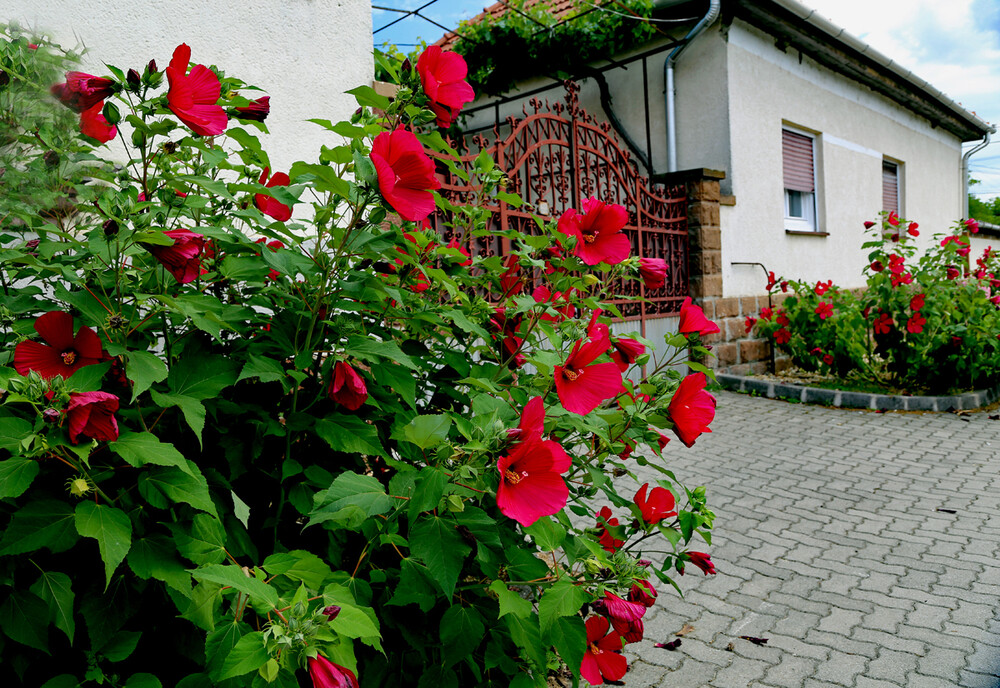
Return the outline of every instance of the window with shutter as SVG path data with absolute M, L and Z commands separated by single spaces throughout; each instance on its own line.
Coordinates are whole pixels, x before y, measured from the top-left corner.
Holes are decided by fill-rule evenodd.
M 882 170 L 882 211 L 900 213 L 899 200 L 899 168 L 897 164 L 889 161 L 883 161 Z
M 788 129 L 782 129 L 782 140 L 783 181 L 785 201 L 785 229 L 791 231 L 817 231 L 816 208 L 815 137 Z

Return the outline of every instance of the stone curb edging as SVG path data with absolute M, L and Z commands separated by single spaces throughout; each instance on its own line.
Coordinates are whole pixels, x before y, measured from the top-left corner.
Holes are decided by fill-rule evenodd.
M 837 407 L 879 410 L 934 411 L 974 410 L 988 405 L 1000 398 L 1000 386 L 951 396 L 899 396 L 825 389 L 786 383 L 779 383 L 745 376 L 717 373 L 716 380 L 724 389 L 745 393 L 756 393 L 767 397 Z

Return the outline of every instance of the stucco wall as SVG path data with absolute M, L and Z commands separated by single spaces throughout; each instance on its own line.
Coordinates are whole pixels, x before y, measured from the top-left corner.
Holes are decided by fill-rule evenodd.
M 876 217 L 882 203 L 881 176 L 883 155 L 901 162 L 902 215 L 921 224 L 920 242 L 927 245 L 933 232 L 944 231 L 961 213 L 960 161 L 962 148 L 958 139 L 865 88 L 818 65 L 789 48 L 786 54 L 776 49 L 773 40 L 737 20 L 730 28 L 726 48 L 729 103 L 728 114 L 732 154 L 731 167 L 725 168 L 736 204 L 722 209 L 723 284 L 725 297 L 758 294 L 764 289 L 760 269 L 730 265 L 732 261 L 762 262 L 777 274 L 811 281 L 830 279 L 845 287 L 861 287 L 865 253 L 861 248 L 864 220 Z M 818 227 L 830 236 L 794 236 L 785 233 L 781 141 L 783 122 L 817 133 Z M 680 168 L 702 166 L 716 144 L 689 137 L 681 128 Z M 692 71 L 685 87 L 696 92 L 716 88 L 717 73 Z M 696 119 L 697 100 L 678 98 L 686 128 Z
M 153 57 L 161 69 L 167 66 L 175 47 L 184 41 L 191 47 L 193 62 L 221 67 L 225 72 L 264 89 L 271 97 L 271 113 L 266 123 L 272 135 L 262 139 L 275 169 L 286 169 L 295 159 L 315 160 L 321 144 L 333 145 L 331 134 L 304 120 L 311 118 L 338 120 L 347 118 L 357 108 L 353 97 L 342 92 L 358 85 L 370 83 L 373 76 L 371 13 L 370 0 L 233 0 L 171 0 L 128 2 L 117 0 L 0 0 L 0 17 L 42 30 L 63 47 L 72 48 L 82 42 L 90 51 L 85 55 L 82 70 L 104 75 L 104 63 L 140 70 Z

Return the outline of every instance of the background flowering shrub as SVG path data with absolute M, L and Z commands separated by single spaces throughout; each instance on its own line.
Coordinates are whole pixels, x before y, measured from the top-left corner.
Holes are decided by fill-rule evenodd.
M 688 331 L 666 338 L 671 357 L 653 358 L 639 336 L 611 337 L 606 288 L 624 278 L 662 284 L 665 266 L 620 251 L 621 208 L 592 199 L 566 215 L 570 233 L 542 220 L 530 237 L 507 231 L 509 256 L 478 256 L 471 242 L 485 233 L 485 212 L 474 203 L 455 208 L 452 236 L 439 236 L 422 222 L 441 201 L 428 150 L 451 154 L 431 124 L 463 103 L 422 92 L 424 74 L 380 57 L 383 69 L 404 84 L 393 102 L 362 86 L 353 91 L 361 107 L 350 122 L 313 121 L 331 133 L 317 159 L 274 171 L 254 132 L 265 129 L 270 102 L 250 86 L 197 62 L 204 58 L 181 43 L 162 74 L 155 62 L 102 76 L 72 75 L 36 106 L 56 109 L 98 97 L 85 111 L 132 156 L 125 166 L 103 160 L 91 123 L 71 118 L 67 148 L 22 131 L 24 166 L 54 151 L 66 169 L 86 169 L 86 179 L 63 178 L 66 212 L 53 219 L 25 205 L 4 216 L 0 262 L 3 402 L 0 413 L 0 681 L 3 685 L 218 686 L 349 686 L 543 686 L 549 671 L 562 668 L 593 683 L 622 678 L 622 644 L 643 637 L 642 616 L 687 564 L 715 573 L 697 539 L 709 542 L 713 519 L 703 488 L 685 489 L 661 457 L 670 431 L 690 447 L 711 424 L 716 409 L 700 365 L 687 376 L 675 367 L 714 325 L 688 303 Z M 502 175 L 485 156 L 477 162 L 481 201 L 502 192 Z M 55 53 L 3 42 L 5 65 Z M 663 477 L 657 484 L 627 482 L 633 464 L 654 466 Z M 656 566 L 642 557 L 648 545 L 658 551 Z
M 879 222 L 866 222 L 869 265 L 864 267 L 868 288 L 859 296 L 825 281 L 812 284 L 772 276 L 767 287 L 773 293 L 790 293 L 779 308 L 765 310 L 747 324 L 759 334 L 771 340 L 801 368 L 861 378 L 915 393 L 936 393 L 994 385 L 1000 382 L 1000 273 L 995 253 L 990 247 L 980 256 L 970 256 L 969 233 L 979 231 L 974 219 L 956 223 L 948 235 L 935 235 L 933 248 L 919 255 L 913 240 L 920 232 L 919 225 L 887 212 Z

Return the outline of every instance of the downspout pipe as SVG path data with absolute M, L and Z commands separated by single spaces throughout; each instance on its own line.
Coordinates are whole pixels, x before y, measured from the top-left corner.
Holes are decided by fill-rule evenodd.
M 677 145 L 674 79 L 674 68 L 676 60 L 693 39 L 702 32 L 718 18 L 720 11 L 721 0 L 710 0 L 709 8 L 706 13 L 684 38 L 679 46 L 672 51 L 666 59 L 664 64 L 667 149 L 667 162 L 668 172 L 677 172 Z
M 962 216 L 963 220 L 969 218 L 969 161 L 972 155 L 986 147 L 990 142 L 990 132 L 987 130 L 982 142 L 966 152 L 963 156 L 961 169 L 963 194 L 962 201 L 964 210 Z

